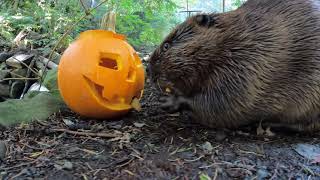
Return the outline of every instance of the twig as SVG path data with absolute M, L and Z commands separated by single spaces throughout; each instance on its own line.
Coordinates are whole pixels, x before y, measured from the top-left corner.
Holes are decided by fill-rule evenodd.
M 46 66 L 47 67 L 49 63 L 52 59 L 53 55 L 55 51 L 61 43 L 64 38 L 65 40 L 65 38 L 76 25 L 86 17 L 89 16 L 86 14 L 82 16 L 77 20 L 77 21 L 70 26 L 69 27 L 66 31 L 61 37 L 54 47 L 53 48 L 48 58 L 49 60 L 46 64 L 41 77 L 40 82 L 39 91 L 41 88 L 43 79 L 46 77 L 47 70 Z M 110 0 L 104 0 L 95 7 L 89 10 L 88 12 L 90 13 L 92 12 L 99 7 L 108 1 Z
M 120 168 L 125 166 L 131 163 L 135 158 L 130 159 L 128 162 L 127 162 L 123 164 L 118 165 L 117 168 Z
M 11 75 L 18 76 L 16 77 L 23 78 L 28 78 L 21 75 L 11 72 Z
M 278 162 L 276 165 L 276 168 L 274 169 L 274 173 L 270 179 L 271 180 L 275 179 L 278 174 L 279 164 Z
M 254 152 L 242 150 L 243 149 L 239 149 L 240 152 L 247 154 L 253 154 L 257 156 L 264 157 L 265 157 L 265 155 Z
M 31 162 L 23 163 L 22 163 L 18 165 L 6 168 L 3 168 L 3 170 L 7 170 L 6 171 L 17 168 L 30 165 L 38 161 L 37 159 Z
M 88 16 L 89 13 L 88 10 L 85 6 L 83 2 L 83 0 L 79 0 L 81 4 L 81 5 L 85 11 L 85 12 Z
M 216 168 L 213 180 L 216 180 L 218 176 L 218 168 Z
M 189 162 L 194 162 L 199 160 L 204 157 L 202 154 L 201 156 L 195 159 L 191 160 L 184 159 L 184 161 Z
M 35 63 L 36 59 L 34 57 L 31 62 L 27 71 L 27 73 L 26 78 L 30 78 L 31 76 L 31 70 Z M 25 86 L 22 93 L 22 98 L 23 98 L 28 89 L 29 85 L 30 85 L 30 81 L 29 80 L 25 80 Z
M 33 69 L 28 66 L 30 65 L 28 65 L 22 61 L 21 61 L 17 59 L 18 58 L 12 57 L 19 62 L 31 71 L 35 74 L 38 75 L 38 72 L 37 72 Z
M 90 136 L 97 137 L 112 138 L 118 137 L 119 135 L 108 133 L 97 133 L 83 132 L 73 131 L 65 129 L 52 129 L 49 131 L 58 132 L 62 132 L 75 135 Z
M 6 78 L 1 81 L 14 80 L 37 80 L 41 78 Z
M 233 167 L 244 169 L 250 170 L 254 170 L 254 166 L 247 165 L 243 164 L 238 164 L 237 162 L 237 164 L 225 161 L 220 161 L 223 163 L 228 166 Z

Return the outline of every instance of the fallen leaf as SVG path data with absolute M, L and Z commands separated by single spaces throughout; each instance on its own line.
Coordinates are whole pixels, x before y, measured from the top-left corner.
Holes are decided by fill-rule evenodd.
M 202 180 L 211 180 L 211 178 L 206 174 L 202 173 L 199 175 L 199 179 Z
M 141 105 L 139 101 L 139 99 L 135 98 L 132 100 L 131 106 L 137 111 L 141 111 Z

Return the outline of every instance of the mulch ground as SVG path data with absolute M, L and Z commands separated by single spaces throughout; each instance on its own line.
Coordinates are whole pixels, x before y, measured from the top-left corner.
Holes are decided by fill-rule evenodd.
M 227 131 L 208 129 L 197 124 L 191 122 L 186 114 L 169 114 L 159 109 L 158 94 L 147 82 L 142 104 L 143 110 L 139 112 L 133 111 L 121 119 L 109 121 L 99 121 L 84 119 L 68 110 L 59 113 L 53 116 L 47 121 L 41 122 L 0 130 L 0 140 L 6 141 L 7 145 L 6 157 L 0 163 L 0 179 L 119 179 L 210 179 L 257 179 L 320 179 L 320 164 L 313 163 L 298 154 L 293 148 L 300 143 L 320 145 L 320 134 L 310 135 L 303 135 L 281 132 L 276 132 L 276 136 L 272 137 L 257 136 L 254 129 L 234 131 Z

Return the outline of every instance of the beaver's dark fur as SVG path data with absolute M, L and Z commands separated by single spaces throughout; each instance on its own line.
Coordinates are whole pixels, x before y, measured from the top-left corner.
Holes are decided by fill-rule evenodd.
M 236 10 L 224 13 L 199 14 L 188 19 L 176 27 L 158 48 L 153 52 L 148 69 L 155 84 L 160 87 L 170 87 L 174 94 L 184 98 L 192 111 L 196 121 L 207 126 L 219 128 L 234 128 L 254 122 L 270 122 L 301 130 L 319 130 L 320 94 L 320 0 L 248 0 L 243 6 Z

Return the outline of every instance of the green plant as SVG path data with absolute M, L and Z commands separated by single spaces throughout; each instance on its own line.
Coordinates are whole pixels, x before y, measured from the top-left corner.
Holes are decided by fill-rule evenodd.
M 100 7 L 78 24 L 71 34 L 67 36 L 63 45 L 65 47 L 78 36 L 80 32 L 90 29 L 95 29 L 99 28 L 101 18 L 105 13 L 112 9 L 116 11 L 117 15 L 117 32 L 126 35 L 130 44 L 137 48 L 143 48 L 152 47 L 160 42 L 162 39 L 177 22 L 174 14 L 177 8 L 176 1 L 170 0 L 109 0 L 105 5 Z M 60 1 L 52 0 L 30 0 L 20 1 L 16 4 L 17 1 L 5 0 L 0 3 L 0 36 L 7 41 L 12 41 L 19 32 L 24 29 L 36 32 L 43 35 L 41 39 L 34 42 L 37 46 L 47 46 L 52 47 L 66 30 L 70 24 L 83 15 L 85 12 L 79 0 Z
M 124 34 L 128 37 L 128 41 L 135 47 L 151 47 L 159 43 L 168 32 L 172 26 L 174 26 L 177 22 L 174 16 L 175 11 L 177 6 L 174 2 L 169 0 L 165 1 L 143 0 L 121 0 L 117 1 L 113 1 L 108 7 L 115 10 L 117 14 L 117 32 Z
M 241 6 L 246 0 L 232 0 L 232 6 L 235 8 L 237 8 Z

